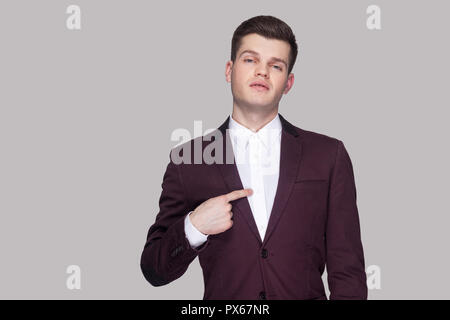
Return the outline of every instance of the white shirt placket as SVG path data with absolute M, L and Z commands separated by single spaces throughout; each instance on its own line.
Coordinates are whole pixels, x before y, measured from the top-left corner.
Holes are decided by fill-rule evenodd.
M 253 195 L 249 197 L 250 202 L 256 223 L 262 240 L 264 237 L 267 226 L 267 215 L 263 175 L 262 158 L 262 146 L 256 134 L 255 134 L 251 136 L 250 135 L 248 149 L 249 153 L 250 175 L 251 184 L 253 189 Z

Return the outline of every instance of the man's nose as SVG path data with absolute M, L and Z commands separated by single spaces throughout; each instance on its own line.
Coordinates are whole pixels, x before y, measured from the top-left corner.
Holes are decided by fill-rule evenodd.
M 267 76 L 268 78 L 268 72 L 266 68 L 267 67 L 264 67 L 260 65 L 258 67 L 257 65 L 256 72 L 256 76 L 262 76 L 266 78 Z

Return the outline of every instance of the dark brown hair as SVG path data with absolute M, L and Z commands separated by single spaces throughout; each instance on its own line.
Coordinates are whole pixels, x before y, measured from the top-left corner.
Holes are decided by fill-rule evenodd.
M 231 55 L 231 61 L 235 62 L 237 52 L 241 44 L 241 39 L 245 36 L 249 34 L 255 33 L 268 39 L 275 39 L 285 41 L 290 44 L 290 48 L 288 74 L 292 71 L 294 65 L 297 57 L 298 49 L 295 37 L 290 27 L 284 22 L 276 17 L 260 15 L 261 16 L 256 16 L 245 21 L 240 24 L 235 31 L 232 38 Z

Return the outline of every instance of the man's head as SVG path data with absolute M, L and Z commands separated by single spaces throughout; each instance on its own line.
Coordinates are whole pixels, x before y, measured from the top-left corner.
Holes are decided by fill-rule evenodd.
M 226 81 L 231 82 L 234 104 L 243 109 L 256 112 L 270 112 L 277 108 L 282 95 L 287 93 L 293 85 L 294 76 L 291 72 L 296 60 L 298 50 L 294 34 L 289 26 L 281 20 L 271 16 L 257 16 L 243 22 L 235 31 L 232 39 L 231 60 L 226 63 Z M 266 88 L 254 84 L 255 82 L 261 84 Z

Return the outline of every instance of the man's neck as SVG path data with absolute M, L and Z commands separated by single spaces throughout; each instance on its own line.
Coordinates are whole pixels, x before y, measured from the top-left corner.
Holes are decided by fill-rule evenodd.
M 278 113 L 278 107 L 272 111 L 268 113 L 258 112 L 259 113 L 249 112 L 244 112 L 239 107 L 233 106 L 232 116 L 233 120 L 234 120 L 243 126 L 255 132 L 256 132 L 262 128 L 271 121 L 275 118 Z

